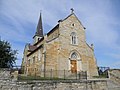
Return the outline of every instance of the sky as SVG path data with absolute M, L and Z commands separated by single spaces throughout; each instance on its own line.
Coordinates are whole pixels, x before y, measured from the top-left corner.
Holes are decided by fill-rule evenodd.
M 98 66 L 101 66 L 113 68 L 120 68 L 120 0 L 0 0 L 0 35 L 2 40 L 6 40 L 10 42 L 12 46 L 13 49 L 18 50 L 18 53 L 16 63 L 17 65 L 21 65 L 23 55 L 23 51 L 26 43 L 33 43 L 33 41 L 32 37 L 34 36 L 36 29 L 40 13 L 41 11 L 42 13 L 42 19 L 43 23 L 44 33 L 46 33 L 52 29 L 58 22 L 58 20 L 63 19 L 69 15 L 71 11 L 69 10 L 74 7 L 74 12 L 78 18 L 82 23 L 85 28 L 86 26 L 86 40 L 88 44 L 94 44 L 94 51 Z

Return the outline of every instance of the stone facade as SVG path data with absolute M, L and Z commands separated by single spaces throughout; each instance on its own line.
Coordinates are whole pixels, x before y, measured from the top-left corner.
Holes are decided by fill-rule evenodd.
M 98 74 L 96 60 L 95 58 L 93 45 L 91 46 L 90 46 L 86 43 L 85 30 L 85 29 L 74 13 L 72 12 L 69 16 L 62 20 L 59 20 L 58 24 L 50 31 L 45 35 L 38 40 L 37 42 L 35 38 L 35 42 L 33 45 L 29 44 L 27 44 L 24 51 L 24 55 L 22 64 L 22 68 L 24 72 L 24 74 L 29 75 L 36 75 L 43 76 L 46 70 L 47 71 L 52 70 L 56 71 L 54 75 L 56 76 L 54 77 L 60 77 L 60 71 L 66 70 L 69 71 L 69 75 L 73 73 L 75 73 L 83 71 L 87 71 L 88 78 L 90 78 L 93 76 L 98 76 Z M 38 39 L 38 36 L 37 37 Z

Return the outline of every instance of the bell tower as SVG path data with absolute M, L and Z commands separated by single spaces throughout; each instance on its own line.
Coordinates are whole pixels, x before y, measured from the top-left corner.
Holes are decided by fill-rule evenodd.
M 36 30 L 36 32 L 34 36 L 33 35 L 34 43 L 36 43 L 43 37 L 43 33 L 42 20 L 41 12 L 40 11 L 40 15 L 38 23 Z

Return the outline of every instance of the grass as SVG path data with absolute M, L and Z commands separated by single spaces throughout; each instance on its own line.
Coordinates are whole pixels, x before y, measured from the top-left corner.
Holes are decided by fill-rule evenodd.
M 18 80 L 65 80 L 63 78 L 59 78 L 55 77 L 51 78 L 50 77 L 46 77 L 34 76 L 18 76 Z

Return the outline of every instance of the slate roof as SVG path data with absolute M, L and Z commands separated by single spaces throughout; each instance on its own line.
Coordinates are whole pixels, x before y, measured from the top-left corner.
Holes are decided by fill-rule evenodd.
M 42 21 L 42 17 L 40 12 L 40 15 L 37 27 L 36 31 L 35 36 L 38 36 L 43 37 L 43 32 Z
M 28 51 L 32 52 L 33 51 L 38 47 L 28 44 L 30 45 L 28 45 L 29 49 Z

